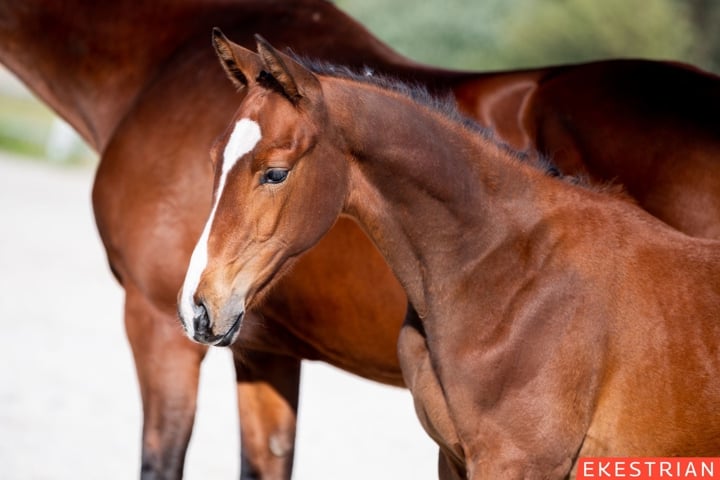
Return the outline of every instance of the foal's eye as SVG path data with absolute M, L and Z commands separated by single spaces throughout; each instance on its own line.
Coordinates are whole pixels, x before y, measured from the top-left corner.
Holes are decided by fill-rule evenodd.
M 289 171 L 283 168 L 268 168 L 264 173 L 261 180 L 261 184 L 276 184 L 281 183 L 287 178 Z

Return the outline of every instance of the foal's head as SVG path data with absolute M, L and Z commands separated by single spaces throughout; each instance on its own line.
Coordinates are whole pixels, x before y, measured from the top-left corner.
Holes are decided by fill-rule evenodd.
M 180 318 L 189 336 L 199 342 L 216 345 L 228 345 L 236 339 L 245 311 L 267 291 L 272 280 L 298 256 L 316 243 L 331 227 L 340 213 L 346 195 L 348 172 L 340 150 L 332 142 L 333 133 L 325 123 L 327 117 L 321 85 L 316 76 L 289 57 L 278 52 L 258 37 L 258 55 L 233 43 L 216 30 L 213 35 L 215 49 L 231 81 L 244 92 L 244 97 L 228 130 L 218 139 L 211 153 L 215 169 L 214 203 L 200 240 L 194 250 L 179 301 Z

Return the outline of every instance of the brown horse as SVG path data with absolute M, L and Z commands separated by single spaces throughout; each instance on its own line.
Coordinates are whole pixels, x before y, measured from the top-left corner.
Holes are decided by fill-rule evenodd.
M 184 0 L 171 2 L 0 0 L 0 57 L 35 93 L 69 122 L 102 155 L 93 194 L 96 219 L 113 270 L 125 289 L 125 324 L 134 355 L 143 402 L 143 477 L 180 478 L 195 410 L 199 365 L 206 350 L 186 339 L 177 325 L 175 301 L 189 260 L 211 206 L 212 168 L 204 158 L 217 132 L 225 126 L 243 92 L 236 92 L 227 82 L 207 41 L 212 26 L 221 26 L 236 40 L 248 46 L 257 31 L 277 45 L 290 46 L 297 52 L 426 84 L 436 92 L 453 91 L 463 110 L 495 129 L 503 140 L 521 150 L 535 146 L 551 155 L 562 168 L 584 172 L 595 180 L 620 180 L 643 207 L 676 227 L 698 236 L 720 236 L 720 161 L 720 130 L 715 112 L 720 110 L 717 78 L 683 66 L 637 61 L 606 62 L 514 72 L 459 73 L 423 67 L 397 55 L 331 4 L 323 0 L 261 1 Z M 341 219 L 319 245 L 303 256 L 244 325 L 240 340 L 235 343 L 238 400 L 242 430 L 242 475 L 246 478 L 289 478 L 291 470 L 301 358 L 319 359 L 377 381 L 402 385 L 395 347 L 406 304 L 404 293 L 372 244 L 350 219 Z
M 232 44 L 218 33 L 215 46 L 234 82 L 246 91 L 232 123 L 211 153 L 217 168 L 213 208 L 194 254 L 180 301 L 181 320 L 189 335 L 206 343 L 228 344 L 244 329 L 244 317 L 283 271 L 330 230 L 342 212 L 355 218 L 373 240 L 403 285 L 416 315 L 409 315 L 398 344 L 404 378 L 412 392 L 421 423 L 441 447 L 441 478 L 567 478 L 581 456 L 720 456 L 720 243 L 686 236 L 654 218 L 619 195 L 578 185 L 523 162 L 518 155 L 487 133 L 423 97 L 411 97 L 406 88 L 332 70 L 312 71 L 258 38 L 259 55 Z

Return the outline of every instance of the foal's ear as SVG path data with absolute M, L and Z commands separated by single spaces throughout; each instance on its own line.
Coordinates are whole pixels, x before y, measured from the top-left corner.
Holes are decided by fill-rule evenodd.
M 250 80 L 254 80 L 260 72 L 262 68 L 262 64 L 259 56 L 253 52 L 241 46 L 230 41 L 222 32 L 219 28 L 215 27 L 212 33 L 212 40 L 215 50 L 226 73 L 232 82 L 236 87 L 240 88 L 248 86 Z
M 315 89 L 320 89 L 319 82 L 313 73 L 287 55 L 279 52 L 262 37 L 256 34 L 257 48 L 265 68 L 277 82 L 280 87 L 287 98 L 297 105 L 303 98 L 307 98 L 311 91 Z

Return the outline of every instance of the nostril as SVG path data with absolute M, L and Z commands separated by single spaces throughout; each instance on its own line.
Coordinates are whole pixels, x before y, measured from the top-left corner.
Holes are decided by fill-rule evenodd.
M 194 327 L 196 332 L 201 335 L 207 335 L 210 325 L 210 320 L 205 306 L 203 303 L 199 303 L 196 307 L 195 311 L 195 315 L 193 319 Z

